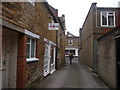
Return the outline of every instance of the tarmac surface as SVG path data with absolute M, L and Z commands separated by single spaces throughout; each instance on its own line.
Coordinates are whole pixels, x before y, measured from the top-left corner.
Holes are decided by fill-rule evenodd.
M 74 57 L 73 62 L 72 64 L 69 64 L 69 60 L 67 58 L 66 60 L 66 64 L 59 69 L 57 70 L 52 74 L 47 76 L 40 84 L 35 87 L 37 88 L 107 88 L 107 87 L 101 80 L 97 78 L 95 74 L 92 73 L 90 69 L 86 66 L 81 64 L 79 64 L 78 59 L 75 59 Z

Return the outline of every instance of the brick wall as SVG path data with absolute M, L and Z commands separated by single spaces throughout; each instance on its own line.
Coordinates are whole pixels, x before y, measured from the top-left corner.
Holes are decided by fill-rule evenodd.
M 65 39 L 65 34 L 63 33 L 61 37 L 62 41 L 61 39 L 61 64 L 63 65 L 65 62 L 65 43 L 66 37 Z
M 95 7 L 96 9 L 96 4 L 92 3 L 94 4 L 92 4 L 87 16 L 82 28 L 81 33 L 81 38 L 80 36 L 81 40 L 81 46 L 80 44 L 81 48 L 79 54 L 80 52 L 80 62 L 84 63 L 91 67 L 93 66 L 93 34 L 92 36 L 93 28 L 93 23 L 94 25 L 93 20 L 93 12 Z M 87 58 L 86 56 L 87 54 Z
M 58 53 L 59 51 L 58 55 L 59 59 L 58 57 L 58 67 L 59 67 L 64 64 L 65 60 L 65 34 L 64 33 L 60 34 L 62 31 L 61 27 L 60 30 L 58 32 L 58 51 L 59 49 Z
M 83 25 L 81 32 L 81 42 L 82 42 L 80 46 L 81 48 L 79 54 L 80 52 L 80 61 L 87 64 L 88 65 L 93 68 L 93 64 L 95 59 L 95 55 L 94 48 L 95 50 L 94 43 L 99 37 L 100 37 L 114 28 L 115 27 L 101 27 L 101 18 L 100 14 L 101 16 L 101 11 L 114 11 L 115 13 L 115 21 L 116 27 L 120 25 L 119 20 L 120 19 L 119 16 L 119 9 L 117 8 L 104 8 L 98 7 L 97 8 L 96 3 L 93 3 L 91 6 L 87 16 Z M 87 52 L 88 57 L 87 58 L 85 53 Z M 87 46 L 88 45 L 90 46 Z
M 19 34 L 18 39 L 18 49 L 17 62 L 17 88 L 24 88 L 26 84 L 27 81 L 26 76 L 26 59 L 27 45 L 26 46 L 27 41 L 27 37 L 23 34 Z
M 38 35 L 40 35 L 40 39 L 38 40 L 37 41 L 37 57 L 39 60 L 38 62 L 34 62 L 28 63 L 26 61 L 26 48 L 25 43 L 26 45 L 26 40 L 25 40 L 27 36 L 21 36 L 20 34 L 18 48 L 21 47 L 23 48 L 19 49 L 18 50 L 18 60 L 17 81 L 17 87 L 25 87 L 30 85 L 36 79 L 40 77 L 43 77 L 43 70 L 44 52 L 44 48 L 45 41 L 44 43 L 44 38 L 48 38 L 46 39 L 53 41 L 55 44 L 56 42 L 56 31 L 48 31 L 48 23 L 52 21 L 49 19 L 50 15 L 50 14 L 47 10 L 43 4 L 44 3 L 35 3 L 35 6 L 28 2 L 3 2 L 2 9 L 3 10 L 2 14 L 3 16 L 1 17 L 11 23 L 21 27 L 27 29 L 32 32 Z

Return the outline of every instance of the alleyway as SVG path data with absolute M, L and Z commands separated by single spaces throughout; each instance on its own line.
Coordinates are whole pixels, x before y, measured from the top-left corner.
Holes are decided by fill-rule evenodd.
M 43 80 L 36 88 L 107 88 L 106 85 L 105 85 L 100 81 L 102 80 L 96 79 L 98 78 L 94 76 L 87 67 L 78 63 L 78 60 L 74 59 L 74 60 L 73 64 L 70 65 L 68 61 L 69 60 L 66 60 L 66 64 L 58 70 L 51 75 L 50 75 Z

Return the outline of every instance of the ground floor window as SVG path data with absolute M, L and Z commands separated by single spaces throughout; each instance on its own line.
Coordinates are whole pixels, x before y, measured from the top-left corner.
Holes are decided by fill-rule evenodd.
M 28 38 L 27 41 L 27 61 L 34 61 L 36 57 L 36 39 L 32 38 Z
M 65 55 L 69 55 L 69 53 L 72 53 L 73 55 L 77 54 L 75 52 L 75 50 L 65 50 Z

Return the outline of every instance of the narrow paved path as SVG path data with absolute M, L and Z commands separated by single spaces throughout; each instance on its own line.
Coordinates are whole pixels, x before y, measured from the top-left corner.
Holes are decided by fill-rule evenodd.
M 58 70 L 53 73 L 53 74 L 46 77 L 36 88 L 107 88 L 106 85 L 103 84 L 97 77 L 93 75 L 89 69 L 85 66 L 81 64 L 79 64 L 77 60 L 74 60 L 73 64 L 69 64 L 68 60 L 67 62 L 66 60 L 66 64 Z

